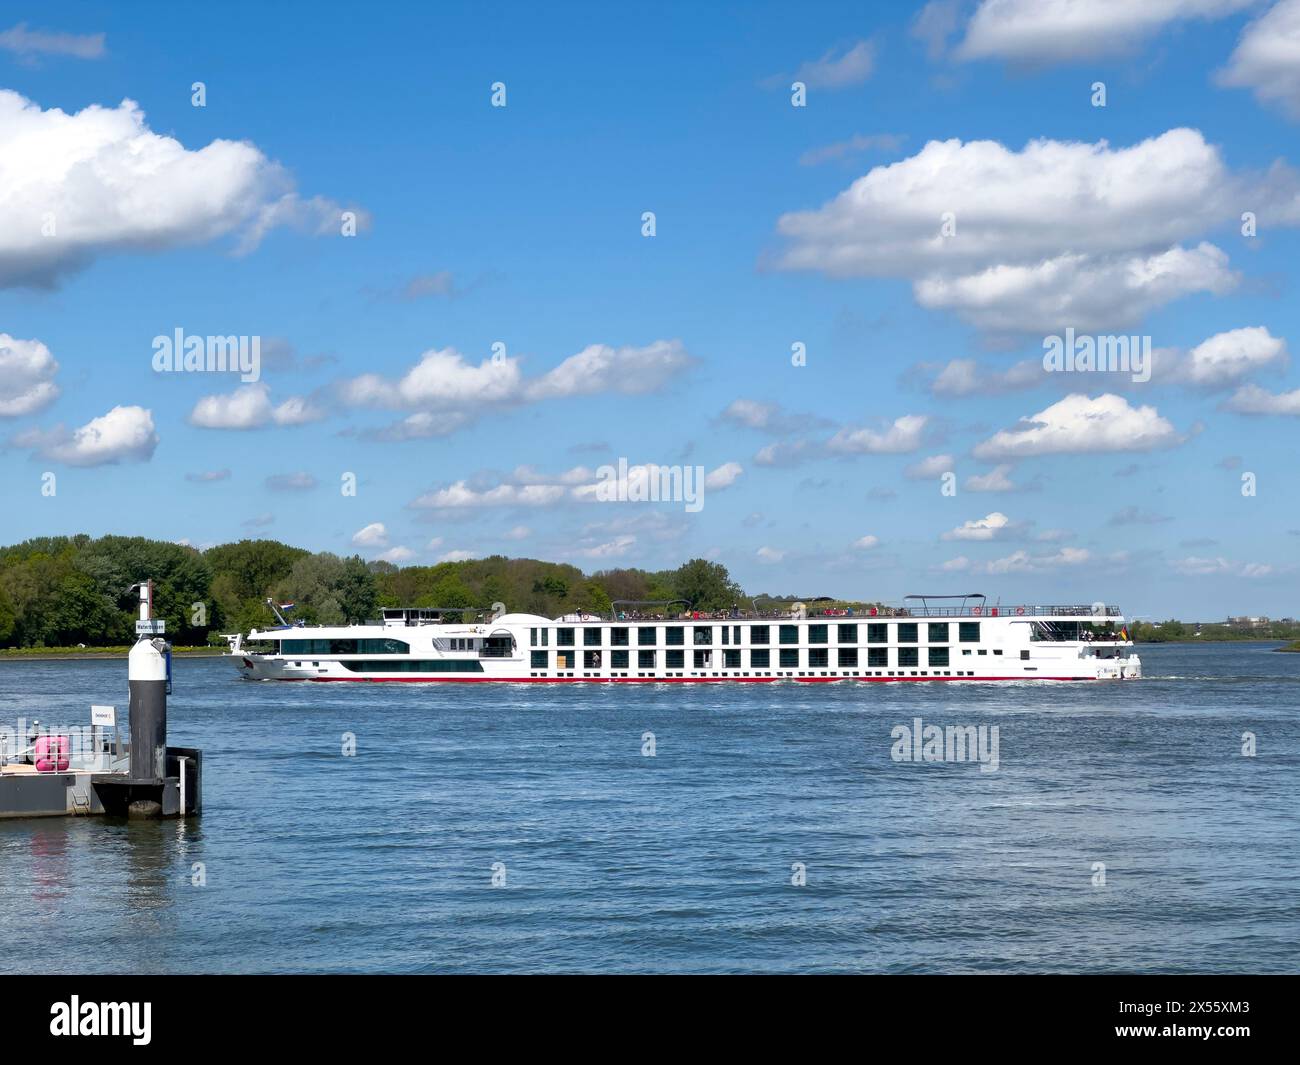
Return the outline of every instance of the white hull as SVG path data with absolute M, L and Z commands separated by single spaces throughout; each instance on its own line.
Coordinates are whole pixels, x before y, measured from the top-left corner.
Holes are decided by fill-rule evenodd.
M 250 634 L 247 640 L 265 650 L 258 654 L 235 637 L 231 651 L 243 676 L 257 680 L 379 683 L 582 683 L 949 682 L 1078 681 L 1140 678 L 1141 663 L 1119 631 L 1095 632 L 1099 621 L 1110 629 L 1123 623 L 1118 615 L 1042 613 L 1045 608 L 1012 608 L 1002 611 L 880 617 L 848 616 L 801 618 L 698 618 L 675 620 L 558 620 L 514 613 L 478 625 L 399 621 L 339 627 L 287 627 Z

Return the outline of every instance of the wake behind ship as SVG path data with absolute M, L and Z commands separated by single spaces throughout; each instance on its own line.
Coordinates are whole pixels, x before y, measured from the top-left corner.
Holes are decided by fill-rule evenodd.
M 580 613 L 551 618 L 496 609 L 476 619 L 447 620 L 462 611 L 427 608 L 385 608 L 379 621 L 339 626 L 289 625 L 277 611 L 280 626 L 227 637 L 240 671 L 247 679 L 334 682 L 466 682 L 567 683 L 745 682 L 1059 681 L 1136 679 L 1142 670 L 1118 608 L 1101 604 L 989 606 L 983 594 L 959 596 L 908 596 L 903 607 L 809 613 L 801 604 L 780 613 L 732 610 L 708 614 L 688 610 L 646 614 L 614 608 L 609 619 Z

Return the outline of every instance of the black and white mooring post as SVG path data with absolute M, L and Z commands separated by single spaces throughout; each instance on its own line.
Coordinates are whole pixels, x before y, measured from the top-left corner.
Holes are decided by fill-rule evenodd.
M 168 671 L 170 648 L 163 637 L 165 622 L 153 619 L 153 581 L 147 581 L 139 584 L 140 602 L 140 615 L 136 626 L 137 640 L 128 657 L 130 740 L 130 774 L 135 781 L 161 780 L 166 776 L 167 702 Z
M 130 739 L 129 770 L 125 775 L 104 774 L 96 777 L 97 794 L 107 812 L 141 818 L 184 817 L 198 814 L 201 808 L 202 752 L 196 749 L 167 747 L 167 702 L 170 689 L 171 648 L 165 639 L 165 621 L 155 618 L 153 608 L 154 589 L 152 580 L 139 584 L 140 612 L 136 627 L 137 640 L 128 657 Z

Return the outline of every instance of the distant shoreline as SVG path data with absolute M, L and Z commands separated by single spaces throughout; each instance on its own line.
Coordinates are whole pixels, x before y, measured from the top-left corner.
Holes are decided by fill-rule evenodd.
M 35 649 L 0 651 L 0 662 L 57 661 L 127 660 L 129 649 L 112 648 L 100 650 L 70 651 L 61 649 L 46 651 Z M 212 658 L 225 656 L 228 652 L 217 649 L 173 650 L 173 658 Z

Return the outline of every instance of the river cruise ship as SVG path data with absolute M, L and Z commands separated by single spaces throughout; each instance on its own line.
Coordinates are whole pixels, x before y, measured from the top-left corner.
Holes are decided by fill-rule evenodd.
M 243 677 L 255 680 L 343 682 L 665 683 L 670 682 L 969 682 L 1118 680 L 1140 678 L 1141 666 L 1118 608 L 1105 605 L 991 605 L 983 595 L 906 597 L 904 606 L 816 612 L 800 604 L 779 612 L 732 610 L 706 613 L 678 608 L 655 614 L 616 606 L 609 617 L 579 614 L 555 618 L 508 612 L 500 604 L 480 617 L 461 620 L 462 612 L 423 608 L 384 609 L 380 620 L 341 626 L 290 625 L 277 610 L 279 626 L 228 637 L 232 655 Z

